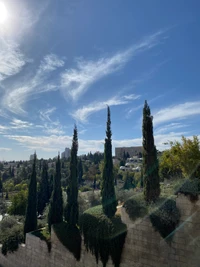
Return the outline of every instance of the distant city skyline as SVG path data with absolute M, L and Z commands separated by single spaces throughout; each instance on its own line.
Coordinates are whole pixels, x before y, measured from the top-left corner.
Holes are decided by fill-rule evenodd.
M 200 64 L 200 35 L 198 34 L 200 25 L 200 1 L 196 0 L 190 1 L 153 1 L 144 0 L 138 1 L 104 0 L 100 1 L 86 0 L 82 1 L 24 0 L 2 0 L 0 26 L 0 160 L 26 160 L 36 151 L 39 158 L 52 158 L 66 147 L 71 148 L 74 123 L 78 129 L 79 148 L 78 155 L 98 151 L 103 152 L 104 146 L 106 123 L 106 108 L 109 104 L 111 111 L 111 120 L 113 156 L 117 147 L 142 146 L 142 109 L 146 98 L 150 106 L 153 118 L 155 143 L 158 150 L 163 150 L 169 147 L 166 143 L 176 140 L 180 141 L 182 134 L 188 138 L 199 134 L 200 116 L 200 78 L 199 74 Z

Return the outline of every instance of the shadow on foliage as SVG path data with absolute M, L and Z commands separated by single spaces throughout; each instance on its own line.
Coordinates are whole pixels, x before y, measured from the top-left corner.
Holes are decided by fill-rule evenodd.
M 176 206 L 176 201 L 172 200 L 173 199 L 169 199 L 159 207 L 149 215 L 152 224 L 156 231 L 157 230 L 159 232 L 162 237 L 166 239 L 167 243 L 168 242 L 172 241 L 173 233 L 178 225 L 180 218 L 180 213 L 177 207 Z
M 189 196 L 191 201 L 194 202 L 198 200 L 198 196 L 200 193 L 200 180 L 197 178 L 193 179 L 189 180 L 189 179 L 184 182 L 181 186 L 175 193 L 176 194 L 181 193 L 187 196 Z
M 110 255 L 111 256 L 113 263 L 115 267 L 119 267 L 124 244 L 127 232 L 126 224 L 122 223 L 120 216 L 116 216 L 110 219 L 104 215 L 102 210 L 102 206 L 98 206 L 88 210 L 81 216 L 80 221 L 80 228 L 81 232 L 84 236 L 84 242 L 86 249 L 90 251 L 96 257 L 96 261 L 98 264 L 99 258 L 102 262 L 104 267 L 105 267 L 107 263 Z
M 72 226 L 66 222 L 64 222 L 57 224 L 53 225 L 53 228 L 56 235 L 60 241 L 74 256 L 78 261 L 80 260 L 81 252 L 81 244 L 82 240 L 79 229 L 76 227 Z

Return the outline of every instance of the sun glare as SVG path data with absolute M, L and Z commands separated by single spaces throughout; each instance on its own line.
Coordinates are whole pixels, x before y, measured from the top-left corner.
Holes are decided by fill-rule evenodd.
M 8 16 L 6 7 L 4 4 L 5 3 L 0 2 L 0 22 L 1 24 L 5 23 L 5 22 L 7 18 L 7 14 Z

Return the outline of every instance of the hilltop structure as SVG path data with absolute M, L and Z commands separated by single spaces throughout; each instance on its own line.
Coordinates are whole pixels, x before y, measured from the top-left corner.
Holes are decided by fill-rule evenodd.
M 118 158 L 123 158 L 124 153 L 127 154 L 128 152 L 129 156 L 129 157 L 138 156 L 142 154 L 142 146 L 136 146 L 132 147 L 116 147 L 115 150 L 115 157 Z

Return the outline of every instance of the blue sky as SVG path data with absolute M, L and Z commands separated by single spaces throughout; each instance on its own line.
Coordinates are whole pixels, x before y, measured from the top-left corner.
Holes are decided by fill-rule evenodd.
M 167 141 L 180 140 L 182 135 L 188 136 L 199 135 L 200 111 L 200 49 L 200 18 L 199 14 L 200 4 L 198 0 L 187 1 L 133 0 L 104 0 L 100 1 L 86 0 L 33 0 L 0 0 L 3 4 L 7 11 L 7 18 L 0 24 L 0 160 L 13 160 L 26 159 L 36 150 L 39 158 L 47 158 L 56 156 L 58 151 L 62 152 L 65 147 L 71 147 L 71 142 L 74 123 L 77 124 L 79 136 L 79 154 L 98 151 L 103 151 L 106 121 L 106 104 L 110 105 L 111 112 L 113 139 L 113 149 L 117 146 L 130 146 L 141 145 L 141 135 L 142 109 L 145 98 L 149 103 L 154 120 L 154 128 L 155 142 L 158 149 L 163 150 Z

